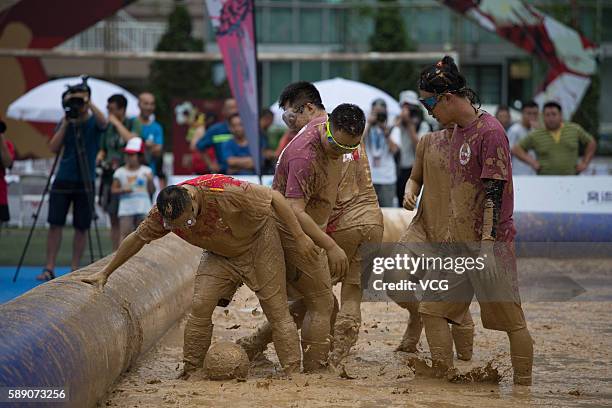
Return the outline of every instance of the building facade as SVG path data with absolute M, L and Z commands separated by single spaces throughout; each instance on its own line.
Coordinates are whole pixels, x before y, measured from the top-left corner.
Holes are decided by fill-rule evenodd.
M 395 3 L 403 19 L 407 33 L 419 51 L 436 51 L 453 50 L 458 52 L 461 67 L 469 82 L 479 93 L 484 104 L 509 104 L 531 98 L 544 77 L 547 67 L 540 61 L 433 0 L 401 0 Z M 390 6 L 376 1 L 332 0 L 256 0 L 256 25 L 259 51 L 268 52 L 302 52 L 307 53 L 368 51 L 368 40 L 374 31 L 374 18 L 377 8 Z M 139 0 L 108 20 L 100 23 L 66 43 L 61 47 L 85 50 L 119 50 L 152 51 L 158 38 L 163 34 L 166 18 L 173 8 L 173 2 L 156 0 Z M 612 20 L 612 0 L 531 0 L 527 2 L 554 17 L 568 18 L 588 37 L 601 46 L 599 69 L 601 96 L 599 108 L 601 133 L 612 133 L 612 99 L 603 90 L 612 87 L 612 27 L 604 22 Z M 313 81 L 337 77 L 359 80 L 359 62 L 331 61 L 266 61 L 260 63 L 262 103 L 267 106 L 274 102 L 284 85 L 295 80 Z M 67 64 L 61 60 L 44 61 L 49 77 L 80 73 L 86 67 L 91 74 L 106 77 L 135 90 L 144 85 L 142 79 L 148 76 L 148 61 L 89 61 Z M 209 51 L 217 50 L 202 0 L 189 0 L 184 2 L 189 8 L 193 21 L 194 35 L 205 39 Z M 223 69 L 220 63 L 216 71 L 218 81 L 223 75 Z

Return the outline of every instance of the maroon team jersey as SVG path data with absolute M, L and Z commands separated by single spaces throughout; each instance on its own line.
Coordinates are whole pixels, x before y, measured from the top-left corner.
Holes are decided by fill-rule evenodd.
M 505 180 L 497 229 L 496 241 L 512 241 L 516 233 L 513 222 L 513 191 L 511 159 L 508 139 L 504 129 L 497 119 L 484 111 L 474 122 L 464 128 L 456 127 L 451 141 L 449 163 L 450 173 L 450 193 L 451 206 L 450 229 L 452 240 L 458 242 L 480 241 L 482 234 L 482 226 L 485 196 L 484 179 Z

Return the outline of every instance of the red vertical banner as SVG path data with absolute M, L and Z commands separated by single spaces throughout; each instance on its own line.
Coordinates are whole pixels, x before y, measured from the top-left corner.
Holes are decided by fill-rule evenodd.
M 564 25 L 521 0 L 440 0 L 445 5 L 474 21 L 482 27 L 495 33 L 531 54 L 543 59 L 549 66 L 549 71 L 535 98 L 538 103 L 542 104 L 549 100 L 555 100 L 562 106 L 565 117 L 570 118 L 578 107 L 590 83 L 590 78 L 595 72 L 597 67 L 596 58 L 597 52 L 596 45 L 577 31 Z
M 223 58 L 226 73 L 232 93 L 237 102 L 240 114 L 249 144 L 250 151 L 254 161 L 257 174 L 260 174 L 260 145 L 259 136 L 257 72 L 255 26 L 254 22 L 254 0 L 206 0 L 207 9 L 215 32 L 218 45 Z

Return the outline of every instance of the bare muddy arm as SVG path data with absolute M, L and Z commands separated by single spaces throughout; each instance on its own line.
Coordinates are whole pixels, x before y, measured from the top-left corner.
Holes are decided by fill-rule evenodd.
M 316 262 L 318 255 L 317 249 L 313 241 L 309 236 L 305 234 L 291 207 L 282 194 L 277 191 L 273 190 L 272 195 L 272 205 L 278 216 L 283 223 L 290 231 L 294 237 L 297 243 L 297 247 L 300 254 L 306 258 L 310 262 Z
M 327 235 L 305 211 L 305 201 L 301 199 L 288 199 L 291 207 L 304 232 L 320 247 L 326 250 L 328 258 L 328 262 L 331 270 L 336 272 L 340 276 L 344 276 L 348 270 L 348 260 L 345 253 L 336 243 L 332 238 Z
M 146 242 L 139 238 L 136 232 L 131 232 L 121 243 L 110 262 L 100 271 L 93 274 L 88 277 L 82 279 L 83 282 L 89 283 L 100 288 L 104 286 L 110 275 L 118 268 L 143 248 Z

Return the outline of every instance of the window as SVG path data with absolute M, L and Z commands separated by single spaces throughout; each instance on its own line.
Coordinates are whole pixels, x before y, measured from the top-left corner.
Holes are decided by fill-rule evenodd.
M 304 81 L 313 82 L 318 81 L 322 79 L 322 61 L 301 61 L 299 67 L 299 79 Z
M 329 67 L 329 77 L 334 78 L 339 77 L 347 79 L 352 79 L 352 62 L 336 61 L 331 61 Z
M 286 85 L 292 82 L 292 63 L 288 62 L 270 62 L 270 72 L 269 95 L 268 100 L 265 105 L 269 105 L 275 102 Z
M 299 43 L 321 43 L 323 39 L 322 37 L 323 27 L 323 11 L 320 9 L 308 9 L 304 8 L 299 10 L 300 22 L 300 30 Z
M 482 104 L 499 104 L 501 99 L 501 66 L 497 65 L 467 66 L 468 65 L 462 67 L 462 72 L 466 78 L 467 84 L 478 93 Z
M 410 21 L 406 24 L 406 28 L 412 25 L 416 26 L 416 33 L 413 34 L 413 38 L 417 40 L 421 43 L 439 43 L 443 41 L 443 10 L 440 8 L 421 8 L 410 14 Z
M 263 38 L 264 42 L 275 43 L 290 43 L 294 42 L 293 33 L 293 29 L 292 10 L 289 8 L 270 8 L 268 11 L 270 17 L 268 21 L 269 23 L 260 28 L 263 30 Z

